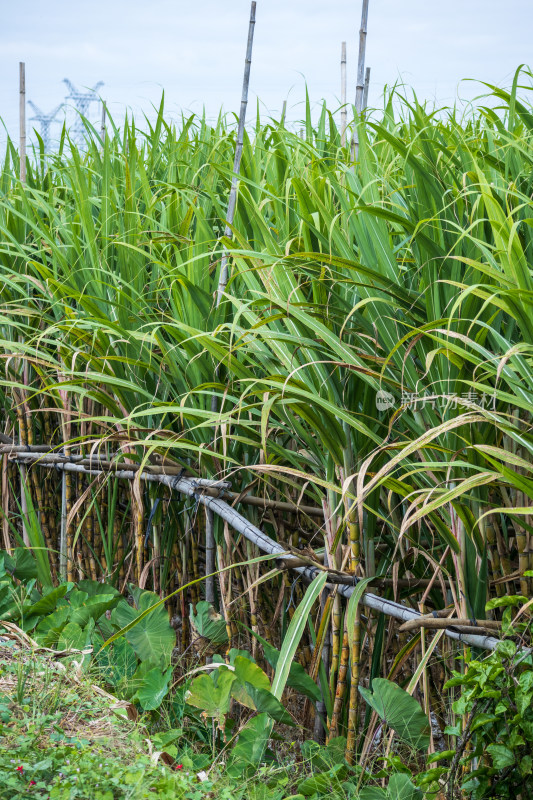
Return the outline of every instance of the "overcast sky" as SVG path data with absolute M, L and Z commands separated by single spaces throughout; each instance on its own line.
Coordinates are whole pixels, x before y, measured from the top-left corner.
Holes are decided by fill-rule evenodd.
M 164 87 L 169 114 L 178 113 L 181 109 L 201 112 L 203 105 L 211 117 L 221 108 L 238 111 L 250 4 L 248 0 L 90 0 L 27 0 L 20 2 L 1 0 L 2 24 L 0 31 L 0 115 L 12 135 L 18 135 L 18 61 L 26 61 L 27 96 L 46 112 L 65 99 L 64 76 L 83 88 L 104 80 L 101 91 L 113 115 L 121 120 L 125 108 L 150 113 L 151 105 L 158 102 Z M 473 78 L 508 86 L 519 63 L 533 64 L 533 0 L 411 0 L 370 0 L 366 64 L 372 68 L 369 105 L 379 105 L 384 86 L 400 79 L 414 87 L 420 97 L 451 104 L 458 94 L 468 99 L 482 90 L 462 78 Z M 287 98 L 289 120 L 301 119 L 306 81 L 312 101 L 317 102 L 324 98 L 333 109 L 340 97 L 340 50 L 343 39 L 348 43 L 348 99 L 354 99 L 361 0 L 258 0 L 250 94 L 250 110 L 253 114 L 257 97 L 265 111 L 278 112 Z M 95 104 L 92 117 L 99 116 Z

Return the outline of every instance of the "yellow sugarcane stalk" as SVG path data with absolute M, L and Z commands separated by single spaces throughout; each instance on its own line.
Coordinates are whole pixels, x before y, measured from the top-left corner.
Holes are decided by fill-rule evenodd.
M 316 638 L 313 656 L 311 664 L 310 675 L 313 681 L 317 681 L 325 638 L 329 625 L 330 616 L 332 611 L 333 603 L 333 597 L 331 593 L 325 601 L 324 608 L 321 618 Z
M 350 693 L 349 698 L 348 723 L 347 740 L 345 755 L 346 760 L 350 764 L 354 763 L 356 741 L 357 725 L 358 703 L 358 692 L 360 665 L 360 644 L 361 640 L 360 629 L 360 605 L 356 614 L 356 620 L 354 628 L 354 639 L 351 663 Z
M 339 667 L 340 651 L 340 644 L 341 607 L 340 598 L 337 593 L 334 598 L 333 605 L 331 622 L 332 632 L 332 653 L 329 680 L 330 692 L 333 696 L 335 689 L 335 681 Z
M 337 736 L 338 734 L 339 720 L 347 684 L 346 679 L 349 662 L 349 640 L 346 628 L 344 632 L 338 672 L 338 676 L 335 693 L 333 710 L 328 735 L 328 741 Z

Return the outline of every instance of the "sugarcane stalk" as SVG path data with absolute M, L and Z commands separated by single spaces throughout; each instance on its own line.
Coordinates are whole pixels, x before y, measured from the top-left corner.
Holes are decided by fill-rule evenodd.
M 339 668 L 340 652 L 341 644 L 340 638 L 341 618 L 341 603 L 340 596 L 336 593 L 333 601 L 333 605 L 331 623 L 331 640 L 332 644 L 331 651 L 331 663 L 329 676 L 330 694 L 334 696 L 337 673 Z
M 349 652 L 350 654 L 348 633 L 345 627 L 343 638 L 339 666 L 338 675 L 335 692 L 333 709 L 329 728 L 328 741 L 339 735 L 339 721 L 347 685 L 346 679 L 349 665 Z
M 351 661 L 350 666 L 351 667 L 349 700 L 347 737 L 345 755 L 346 761 L 350 764 L 354 763 L 355 756 L 357 729 L 358 701 L 359 694 L 358 692 L 360 665 L 360 647 L 361 609 L 360 604 L 357 609 L 356 617 Z

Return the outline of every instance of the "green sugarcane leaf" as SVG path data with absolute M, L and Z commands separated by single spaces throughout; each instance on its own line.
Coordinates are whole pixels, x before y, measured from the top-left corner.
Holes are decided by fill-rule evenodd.
M 281 699 L 290 671 L 290 667 L 301 638 L 307 624 L 307 618 L 316 599 L 324 587 L 327 580 L 327 573 L 324 572 L 316 577 L 307 589 L 304 597 L 297 608 L 290 623 L 284 638 L 277 663 L 276 670 L 272 684 L 272 692 L 277 699 Z

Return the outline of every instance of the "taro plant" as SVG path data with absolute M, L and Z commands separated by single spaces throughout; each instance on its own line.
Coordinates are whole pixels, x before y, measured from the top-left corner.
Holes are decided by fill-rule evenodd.
M 105 641 L 160 600 L 154 593 L 131 587 L 133 605 L 129 604 L 113 586 L 85 579 L 76 584 L 65 582 L 54 588 L 46 586 L 40 591 L 35 580 L 37 565 L 26 550 L 20 548 L 11 555 L 0 553 L 0 620 L 15 623 L 39 645 L 61 651 L 73 651 L 71 656 L 66 655 L 66 661 L 75 660 L 85 668 L 96 669 L 100 677 L 122 698 L 130 699 L 147 712 L 158 708 L 168 693 L 172 673 L 171 658 L 176 639 L 164 607 L 158 606 L 150 617 L 144 617 L 122 638 L 117 639 L 109 648 L 101 649 Z
M 316 578 L 309 586 L 291 621 L 279 653 L 275 659 L 276 666 L 272 684 L 264 671 L 250 657 L 235 650 L 229 652 L 227 664 L 219 656 L 211 666 L 210 675 L 204 674 L 194 678 L 185 697 L 187 704 L 199 709 L 203 717 L 213 719 L 222 735 L 223 744 L 226 745 L 228 732 L 232 732 L 230 740 L 232 746 L 228 768 L 232 774 L 237 774 L 257 765 L 264 758 L 274 721 L 289 725 L 294 724 L 291 716 L 281 702 L 283 692 L 289 680 L 293 658 L 305 628 L 307 617 L 317 597 L 324 587 L 327 577 L 325 573 Z M 226 717 L 229 713 L 232 700 L 257 713 L 235 732 L 231 723 L 228 731 L 226 727 Z

